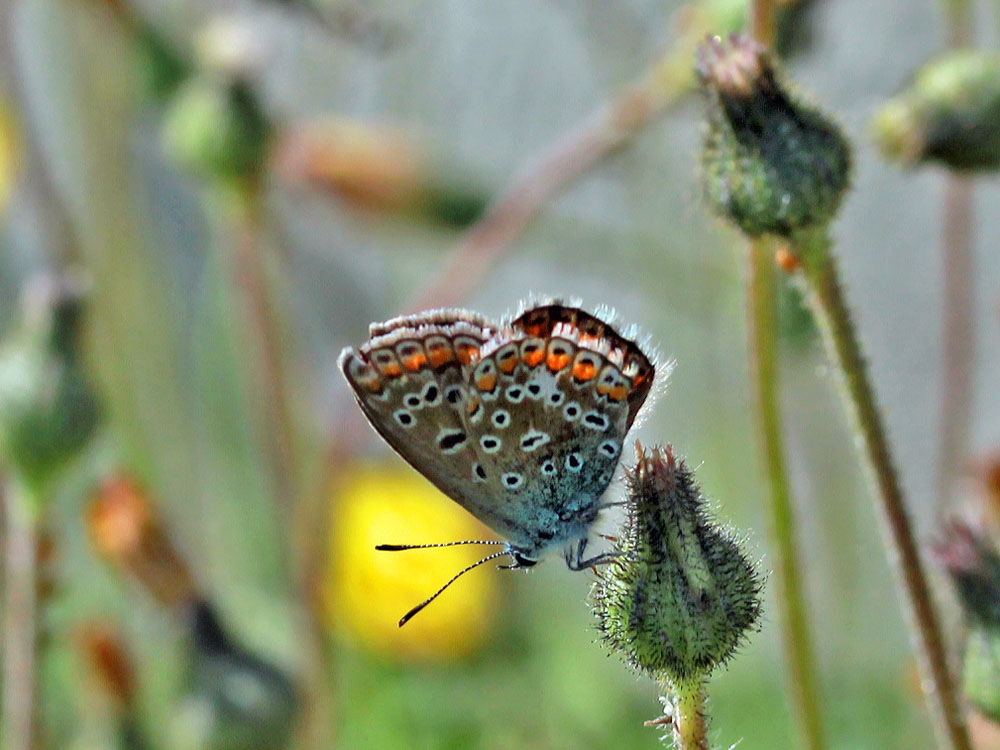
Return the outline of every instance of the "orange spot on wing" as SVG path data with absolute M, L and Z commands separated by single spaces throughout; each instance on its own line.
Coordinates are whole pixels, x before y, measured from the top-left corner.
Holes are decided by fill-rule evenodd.
M 489 373 L 478 378 L 476 382 L 477 387 L 480 391 L 491 392 L 496 388 L 498 377 L 495 373 Z
M 545 352 L 540 346 L 539 348 L 525 351 L 523 357 L 523 361 L 529 368 L 533 368 L 539 365 L 545 358 Z
M 498 362 L 498 366 L 501 372 L 508 375 L 513 373 L 518 364 L 518 360 L 516 352 L 509 352 L 502 357 Z
M 479 399 L 475 397 L 471 397 L 469 401 L 467 409 L 467 413 L 470 417 L 475 415 L 479 410 L 481 405 Z
M 589 360 L 587 361 L 577 361 L 574 365 L 572 373 L 573 378 L 581 382 L 591 380 L 596 374 L 596 366 Z
M 428 360 L 426 356 L 423 352 L 418 350 L 418 351 L 408 356 L 403 359 L 403 365 L 408 369 L 414 372 L 419 371 L 423 366 L 427 364 Z
M 568 366 L 570 359 L 569 355 L 565 353 L 549 352 L 547 359 L 547 364 L 550 370 L 554 371 L 558 371 Z
M 456 349 L 456 353 L 460 362 L 464 365 L 469 365 L 478 358 L 480 349 L 472 344 L 462 343 L 457 345 Z
M 621 401 L 626 399 L 629 393 L 629 389 L 627 385 L 623 384 L 619 384 L 609 389 L 607 396 L 614 401 Z
M 377 375 L 373 375 L 373 377 L 368 378 L 359 381 L 366 391 L 373 394 L 380 394 L 384 388 L 384 383 Z
M 455 354 L 451 347 L 443 343 L 438 343 L 428 347 L 428 359 L 433 368 L 438 368 L 455 360 Z

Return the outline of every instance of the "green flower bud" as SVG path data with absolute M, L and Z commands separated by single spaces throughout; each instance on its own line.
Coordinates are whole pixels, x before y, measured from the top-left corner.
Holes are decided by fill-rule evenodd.
M 261 108 L 259 100 L 245 79 L 239 77 L 228 79 L 206 74 L 191 80 L 179 89 L 167 111 L 163 134 L 167 152 L 181 164 L 195 172 L 224 184 L 259 177 L 265 167 L 270 145 L 271 125 Z
M 950 576 L 969 625 L 963 673 L 963 688 L 966 696 L 981 712 L 1000 722 L 1000 554 L 981 532 L 963 523 L 955 522 L 948 527 L 944 541 L 935 550 Z
M 265 660 L 233 639 L 227 631 L 211 604 L 203 600 L 194 603 L 189 614 L 193 649 L 190 675 L 193 700 L 203 708 L 206 720 L 201 728 L 203 734 L 197 746 L 213 750 L 276 750 L 288 746 L 300 702 L 294 682 L 284 670 Z
M 191 65 L 179 52 L 158 30 L 148 23 L 137 21 L 135 28 L 135 37 L 138 57 L 137 66 L 142 91 L 146 93 L 151 100 L 157 103 L 165 102 L 172 96 L 191 73 Z
M 39 495 L 69 460 L 76 456 L 88 443 L 98 423 L 99 411 L 97 400 L 86 379 L 78 355 L 84 299 L 79 286 L 68 281 L 44 278 L 29 286 L 25 295 L 24 321 L 21 328 L 0 351 L 0 458 L 35 495 Z
M 996 722 L 1000 722 L 1000 629 L 973 629 L 968 635 L 963 670 L 963 690 L 967 698 L 971 702 L 984 714 Z
M 748 631 L 756 625 L 761 609 L 761 580 L 732 533 L 713 523 L 706 514 L 704 498 L 684 462 L 676 460 L 671 447 L 646 452 L 638 445 L 637 465 L 628 473 L 627 520 L 615 551 L 619 554 L 603 571 L 592 592 L 593 607 L 603 639 L 635 669 L 677 685 L 689 685 L 706 678 L 712 670 L 730 658 Z
M 994 170 L 1000 167 L 1000 54 L 973 50 L 962 50 L 949 53 L 926 64 L 918 72 L 910 86 L 885 104 L 874 122 L 875 137 L 886 158 L 910 165 L 925 162 L 937 162 L 957 170 Z
M 727 47 L 714 37 L 700 48 L 698 71 L 707 100 L 708 127 L 704 142 L 702 162 L 705 195 L 714 210 L 752 237 L 770 233 L 787 237 L 802 229 L 824 226 L 834 218 L 850 180 L 850 147 L 838 128 L 822 112 L 785 91 L 769 51 L 748 38 L 734 36 Z

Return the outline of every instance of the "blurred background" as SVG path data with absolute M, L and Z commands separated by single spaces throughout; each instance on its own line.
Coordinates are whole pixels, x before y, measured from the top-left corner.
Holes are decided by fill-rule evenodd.
M 615 308 L 623 322 L 638 324 L 675 372 L 635 436 L 645 443 L 672 443 L 694 468 L 720 519 L 748 533 L 751 552 L 771 570 L 762 477 L 756 457 L 745 339 L 745 243 L 703 210 L 696 174 L 701 107 L 692 87 L 693 39 L 741 27 L 742 3 L 689 5 L 676 0 L 262 0 L 256 3 L 135 0 L 7 0 L 0 12 L 0 318 L 8 357 L 43 340 L 91 385 L 96 404 L 68 387 L 66 408 L 87 427 L 28 483 L 7 479 L 7 501 L 24 507 L 38 575 L 36 732 L 48 748 L 302 747 L 454 749 L 657 747 L 655 684 L 631 674 L 599 645 L 585 601 L 590 580 L 553 559 L 524 575 L 477 569 L 401 630 L 396 620 L 475 556 L 462 548 L 379 556 L 375 543 L 451 541 L 489 533 L 392 454 L 362 420 L 335 362 L 342 347 L 364 341 L 369 322 L 445 303 L 500 317 L 532 294 L 567 296 Z M 974 481 L 959 481 L 945 503 L 935 490 L 941 396 L 942 171 L 887 166 L 871 144 L 870 117 L 945 40 L 941 7 L 934 1 L 812 0 L 797 10 L 784 33 L 791 75 L 838 118 L 856 145 L 854 184 L 836 228 L 846 281 L 922 541 L 932 540 L 945 513 L 977 494 Z M 792 290 L 782 291 L 783 395 L 809 602 L 832 748 L 929 748 L 930 731 L 872 505 L 811 320 Z M 497 238 L 482 210 L 659 60 L 676 60 L 665 97 L 616 153 L 573 176 L 526 227 Z M 762 629 L 710 686 L 714 742 L 747 750 L 794 746 L 776 609 L 769 598 Z M 967 457 L 987 454 L 1000 438 L 997 184 L 984 177 L 975 184 L 977 352 Z M 0 366 L 0 387 L 30 391 L 51 370 Z M 16 519 L 4 528 L 8 558 L 22 537 Z M 989 43 L 996 20 L 984 6 L 978 32 Z M 71 345 L 47 338 L 68 316 Z M 941 586 L 947 621 L 959 620 Z

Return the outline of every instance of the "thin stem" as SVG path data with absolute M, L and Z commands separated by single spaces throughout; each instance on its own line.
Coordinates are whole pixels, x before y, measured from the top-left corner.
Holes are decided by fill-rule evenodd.
M 750 0 L 749 7 L 750 32 L 755 40 L 768 47 L 773 47 L 776 38 L 777 28 L 777 3 L 773 0 Z
M 951 485 L 966 451 L 972 416 L 973 372 L 976 348 L 975 297 L 975 270 L 973 224 L 973 185 L 969 178 L 951 174 L 946 179 L 944 203 L 943 252 L 943 279 L 942 384 L 940 414 L 940 431 L 937 497 L 940 507 L 944 507 L 950 494 Z
M 709 750 L 707 727 L 705 682 L 695 679 L 688 682 L 674 684 L 671 689 L 674 701 L 673 710 L 673 729 L 675 750 Z
M 37 523 L 36 508 L 23 487 L 17 481 L 10 481 L 4 502 L 7 518 L 4 602 L 2 714 L 0 712 L 0 746 L 7 750 L 32 750 L 35 745 L 36 657 L 38 634 L 37 589 L 38 564 Z
M 976 349 L 974 236 L 973 231 L 973 185 L 970 179 L 951 172 L 946 178 L 943 205 L 943 303 L 942 378 L 940 416 L 940 435 L 937 474 L 937 498 L 940 507 L 944 507 L 950 495 L 951 485 L 966 449 L 972 416 L 973 382 L 972 376 Z M 953 48 L 965 47 L 972 42 L 972 4 L 970 0 L 945 0 L 945 13 L 948 24 L 949 45 Z
M 288 523 L 297 499 L 297 472 L 295 467 L 294 438 L 281 336 L 268 283 L 262 236 L 263 210 L 260 186 L 255 183 L 244 187 L 236 202 L 234 228 L 236 243 L 233 261 L 236 285 L 242 296 L 250 342 L 257 360 L 261 407 L 264 412 L 264 434 L 272 472 L 277 489 L 278 505 L 286 511 L 277 519 L 285 525 L 284 531 L 289 532 Z
M 789 691 L 799 724 L 803 745 L 811 750 L 820 750 L 825 747 L 818 680 L 800 573 L 802 569 L 797 543 L 797 528 L 785 462 L 778 388 L 778 352 L 775 273 L 773 267 L 773 243 L 757 239 L 750 246 L 749 312 L 748 316 L 751 372 L 755 393 L 759 448 L 767 476 L 772 539 L 777 559 L 780 609 L 785 652 L 789 667 Z
M 939 746 L 953 750 L 972 750 L 947 662 L 941 628 L 892 458 L 889 444 L 851 317 L 841 287 L 826 228 L 797 238 L 811 306 L 823 332 L 829 355 L 841 373 L 844 395 L 853 417 L 862 448 L 874 478 L 885 527 L 890 560 L 894 563 L 901 592 L 908 607 L 925 695 L 933 719 Z
M 684 91 L 689 79 L 692 50 L 671 50 L 657 61 L 640 79 L 559 139 L 519 173 L 504 192 L 489 206 L 480 220 L 467 230 L 432 281 L 407 307 L 412 310 L 456 305 L 475 288 L 548 203 L 568 188 L 590 169 L 627 144 L 630 139 L 668 110 Z

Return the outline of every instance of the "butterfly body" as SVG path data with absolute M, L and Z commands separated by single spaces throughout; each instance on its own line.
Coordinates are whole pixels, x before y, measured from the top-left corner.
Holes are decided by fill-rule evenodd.
M 533 307 L 512 320 L 496 323 L 466 311 L 445 310 L 398 318 L 371 327 L 369 340 L 359 348 L 344 349 L 339 364 L 368 420 L 390 446 L 437 487 L 509 541 L 507 547 L 517 568 L 532 565 L 550 548 L 563 547 L 569 561 L 581 562 L 588 531 L 598 514 L 628 432 L 653 383 L 654 365 L 638 346 L 597 317 L 579 309 L 555 303 Z

